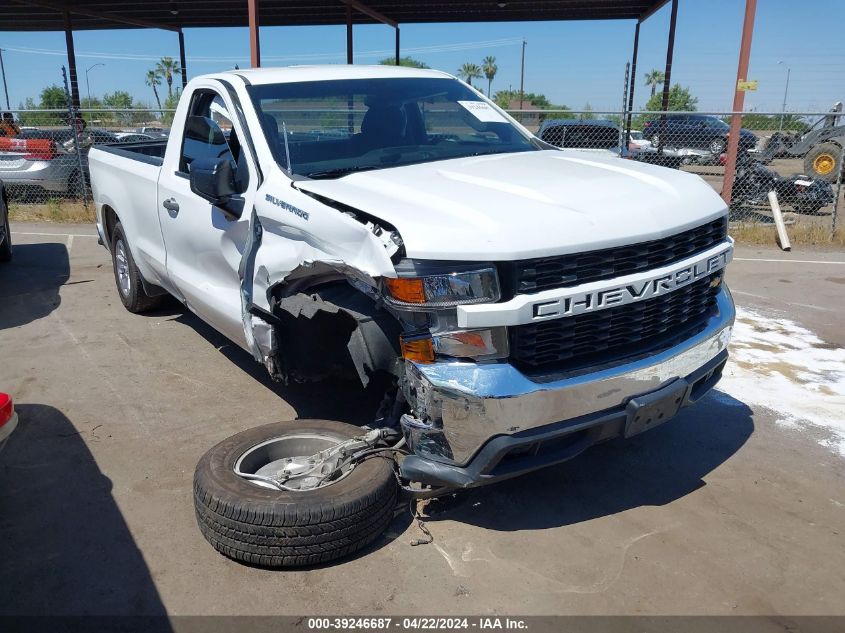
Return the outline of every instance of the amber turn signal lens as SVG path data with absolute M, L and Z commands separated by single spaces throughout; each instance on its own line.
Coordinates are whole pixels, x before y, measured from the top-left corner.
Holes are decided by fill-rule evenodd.
M 432 339 L 429 337 L 417 337 L 410 339 L 406 339 L 400 336 L 400 343 L 402 355 L 405 359 L 420 363 L 432 363 L 435 359 L 435 353 Z
M 385 284 L 391 296 L 398 301 L 409 303 L 425 303 L 426 299 L 423 284 L 423 280 L 419 278 L 385 278 Z

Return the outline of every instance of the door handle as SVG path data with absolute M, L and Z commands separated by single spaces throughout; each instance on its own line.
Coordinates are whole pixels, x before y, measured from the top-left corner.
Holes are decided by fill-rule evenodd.
M 169 212 L 172 217 L 174 217 L 178 214 L 179 210 L 179 204 L 174 198 L 170 198 L 163 201 L 163 207 Z

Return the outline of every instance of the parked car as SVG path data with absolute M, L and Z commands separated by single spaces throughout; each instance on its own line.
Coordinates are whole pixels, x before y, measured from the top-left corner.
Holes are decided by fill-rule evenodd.
M 11 434 L 17 426 L 18 422 L 18 416 L 14 408 L 13 400 L 10 395 L 0 392 L 0 452 L 4 448 Z
M 698 176 L 608 155 L 554 148 L 533 135 L 480 93 L 446 73 L 404 67 L 335 65 L 227 72 L 193 78 L 184 90 L 169 139 L 129 145 L 96 146 L 89 152 L 98 234 L 111 253 L 118 296 L 130 313 L 151 310 L 169 293 L 260 362 L 275 380 L 315 381 L 338 373 L 366 385 L 387 384 L 382 405 L 365 428 L 325 420 L 295 420 L 246 430 L 211 448 L 195 467 L 194 504 L 200 531 L 217 550 L 237 560 L 269 566 L 315 565 L 356 551 L 377 537 L 392 520 L 399 484 L 416 484 L 429 496 L 494 482 L 574 458 L 591 445 L 616 437 L 630 437 L 659 425 L 702 398 L 721 377 L 735 311 L 723 275 L 732 255 L 725 202 Z M 348 137 L 304 135 L 284 121 L 307 121 L 301 131 L 346 120 L 348 94 L 365 112 Z M 302 116 L 305 109 L 337 113 L 315 119 Z M 244 418 L 254 415 L 255 402 L 243 400 Z M 597 130 L 593 123 L 562 138 Z
M 630 130 L 628 145 L 628 149 L 631 151 L 635 151 L 648 148 L 652 146 L 652 142 L 644 138 L 642 130 Z
M 705 149 L 718 156 L 726 150 L 729 133 L 729 125 L 717 117 L 708 115 L 690 114 L 671 114 L 666 116 L 665 121 L 661 122 L 659 118 L 647 121 L 643 124 L 643 136 L 656 147 L 661 145 L 677 148 Z M 752 132 L 743 128 L 740 132 L 740 149 L 752 149 L 757 145 L 758 137 Z
M 551 119 L 543 122 L 538 133 L 540 139 L 554 146 L 568 149 L 591 150 L 613 155 L 620 156 L 620 141 L 622 137 L 619 127 L 610 120 Z
M 79 198 L 83 193 L 83 185 L 88 185 L 88 151 L 92 145 L 116 143 L 122 141 L 115 133 L 101 129 L 86 129 L 80 132 L 81 158 L 77 156 L 75 133 L 69 128 L 57 129 L 24 129 L 15 138 L 0 138 L 0 178 L 4 183 L 10 196 L 16 197 L 21 196 L 63 194 Z
M 77 193 L 81 191 L 81 179 L 78 159 L 75 152 L 65 147 L 65 143 L 72 143 L 73 135 L 69 128 L 60 130 L 24 130 L 17 136 L 12 138 L 0 137 L 0 178 L 4 183 L 10 196 L 38 192 L 61 193 Z
M 9 217 L 9 208 L 7 195 L 2 181 L 0 181 L 0 263 L 9 262 L 12 258 L 12 241 Z
M 170 128 L 163 127 L 149 126 L 144 126 L 136 129 L 135 132 L 141 134 L 145 134 L 150 136 L 154 138 L 166 138 L 170 132 Z
M 115 132 L 114 134 L 117 142 L 123 143 L 147 141 L 152 140 L 154 137 L 148 134 L 133 132 Z

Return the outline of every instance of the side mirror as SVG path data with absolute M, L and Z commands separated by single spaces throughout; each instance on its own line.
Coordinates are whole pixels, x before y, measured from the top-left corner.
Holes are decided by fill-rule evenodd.
M 238 194 L 232 162 L 229 158 L 196 158 L 189 164 L 189 179 L 191 191 L 214 205 L 219 206 L 225 205 L 233 195 Z

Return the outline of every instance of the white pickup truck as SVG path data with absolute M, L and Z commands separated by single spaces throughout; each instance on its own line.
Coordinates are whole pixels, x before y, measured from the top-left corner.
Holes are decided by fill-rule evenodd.
M 735 311 L 723 275 L 732 254 L 725 204 L 700 177 L 620 158 L 560 150 L 542 142 L 477 91 L 444 72 L 383 66 L 327 66 L 225 72 L 191 79 L 179 103 L 168 140 L 94 148 L 89 156 L 99 235 L 112 254 L 118 291 L 127 310 L 142 313 L 168 293 L 264 364 L 274 379 L 314 380 L 347 371 L 365 386 L 376 373 L 393 377 L 383 405 L 364 429 L 336 422 L 301 420 L 246 430 L 210 450 L 195 470 L 195 500 L 200 529 L 218 550 L 238 560 L 277 566 L 317 563 L 346 554 L 374 539 L 390 521 L 400 485 L 433 494 L 495 481 L 572 458 L 593 444 L 655 427 L 700 398 L 718 381 L 725 361 Z

